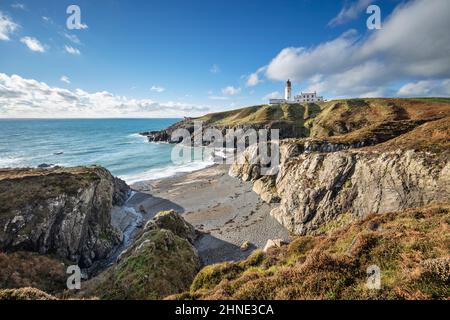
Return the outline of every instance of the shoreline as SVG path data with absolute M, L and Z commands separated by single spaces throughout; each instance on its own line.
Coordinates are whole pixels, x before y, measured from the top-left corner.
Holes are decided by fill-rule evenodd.
M 257 194 L 252 191 L 252 183 L 239 180 L 228 175 L 229 164 L 214 164 L 214 165 L 198 170 L 160 179 L 143 181 L 129 185 L 137 193 L 127 201 L 127 206 L 133 208 L 142 214 L 144 223 L 155 216 L 159 211 L 174 210 L 203 234 L 194 243 L 202 260 L 205 265 L 227 261 L 237 261 L 245 258 L 258 248 L 262 249 L 269 239 L 282 239 L 286 241 L 290 239 L 289 232 L 270 216 L 270 211 L 274 206 L 263 202 Z M 251 244 L 247 250 L 241 250 L 241 245 L 247 241 Z

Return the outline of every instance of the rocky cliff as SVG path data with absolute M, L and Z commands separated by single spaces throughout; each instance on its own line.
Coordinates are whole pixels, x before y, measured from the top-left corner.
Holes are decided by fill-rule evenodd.
M 422 152 L 400 150 L 381 153 L 366 151 L 359 152 L 351 151 L 343 151 L 326 154 L 320 153 L 299 156 L 283 169 L 284 174 L 277 178 L 276 187 L 278 195 L 282 199 L 280 205 L 270 213 L 274 217 L 292 232 L 299 234 L 306 234 L 315 231 L 321 231 L 321 226 L 343 214 L 349 213 L 353 219 L 363 218 L 372 213 L 382 213 L 426 205 L 432 203 L 444 203 L 449 202 L 450 188 L 450 163 L 436 161 L 433 155 Z M 430 160 L 436 162 L 430 165 Z
M 121 235 L 111 224 L 111 210 L 114 205 L 123 205 L 129 194 L 129 187 L 122 181 L 112 176 L 107 170 L 100 167 L 77 167 L 73 168 L 41 169 L 0 169 L 0 250 L 5 252 L 18 251 L 30 251 L 42 254 L 51 254 L 78 264 L 82 267 L 90 267 L 95 260 L 106 258 L 113 247 L 120 243 Z
M 87 297 L 97 296 L 103 299 L 160 299 L 168 295 L 181 292 L 188 289 L 193 279 L 202 266 L 197 251 L 192 244 L 197 235 L 193 226 L 188 223 L 175 211 L 159 212 L 153 220 L 149 220 L 131 247 L 122 253 L 114 266 L 89 282 L 83 284 L 82 296 Z
M 280 202 L 270 214 L 292 232 L 298 234 L 321 233 L 325 231 L 324 226 L 332 221 L 343 223 L 363 218 L 372 213 L 381 213 L 426 205 L 432 203 L 450 203 L 450 104 L 442 101 L 435 102 L 406 100 L 403 104 L 392 98 L 391 101 L 365 100 L 351 103 L 335 102 L 323 110 L 313 121 L 310 128 L 311 137 L 303 139 L 288 139 L 280 142 L 280 163 L 278 175 L 272 176 L 261 176 L 257 156 L 254 146 L 247 149 L 240 161 L 231 166 L 230 175 L 246 180 L 254 180 L 254 189 L 266 202 Z
M 255 106 L 224 112 L 213 113 L 197 118 L 187 118 L 161 131 L 142 132 L 141 134 L 147 137 L 150 142 L 163 142 L 176 143 L 180 140 L 171 141 L 172 133 L 179 129 L 185 129 L 190 133 L 193 141 L 194 139 L 194 121 L 201 122 L 204 130 L 209 128 L 213 128 L 221 132 L 226 141 L 227 137 L 234 139 L 232 135 L 226 135 L 231 130 L 243 130 L 244 132 L 250 129 L 265 129 L 269 130 L 274 129 L 279 129 L 280 138 L 304 137 L 309 135 L 309 130 L 306 125 L 307 120 L 313 118 L 320 110 L 320 106 L 313 104 L 306 105 L 296 104 L 284 105 L 267 105 Z M 203 144 L 209 144 L 207 141 Z

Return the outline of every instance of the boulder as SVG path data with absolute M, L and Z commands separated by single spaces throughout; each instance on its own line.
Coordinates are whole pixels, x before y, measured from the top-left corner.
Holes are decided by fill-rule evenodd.
M 280 199 L 277 193 L 276 189 L 275 180 L 273 176 L 266 176 L 254 182 L 253 187 L 253 191 L 258 194 L 261 198 L 261 199 L 267 203 L 279 203 Z
M 266 243 L 266 244 L 263 249 L 263 252 L 267 252 L 270 248 L 279 247 L 287 243 L 282 239 L 269 239 Z
M 246 251 L 250 248 L 251 244 L 249 241 L 244 241 L 241 246 L 240 249 L 245 252 Z

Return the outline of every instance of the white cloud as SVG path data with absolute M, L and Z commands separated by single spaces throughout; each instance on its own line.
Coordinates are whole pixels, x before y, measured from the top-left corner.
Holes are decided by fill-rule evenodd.
M 391 15 L 385 19 L 382 30 L 369 32 L 365 35 L 359 35 L 355 30 L 349 30 L 342 35 L 334 39 L 309 48 L 301 47 L 291 47 L 283 49 L 268 65 L 265 75 L 268 79 L 283 81 L 290 79 L 298 83 L 304 83 L 308 86 L 307 90 L 316 90 L 320 93 L 326 93 L 330 96 L 337 97 L 395 94 L 393 88 L 397 82 L 409 79 L 415 81 L 450 78 L 450 38 L 447 33 L 450 28 L 450 20 L 447 15 L 450 10 L 450 1 L 444 0 L 415 0 L 398 5 Z
M 408 83 L 403 86 L 399 89 L 397 93 L 399 96 L 410 97 L 429 97 L 450 96 L 450 79 L 446 79 L 442 80 L 424 80 L 416 82 Z
M 71 82 L 69 78 L 70 77 L 68 77 L 64 75 L 62 77 L 61 75 L 60 81 L 64 82 L 68 84 L 72 83 Z
M 151 116 L 160 117 L 175 116 L 195 116 L 203 114 L 208 111 L 209 107 L 170 101 L 163 103 L 148 99 L 135 99 L 115 95 L 106 91 L 90 93 L 80 89 L 71 90 L 55 87 L 51 87 L 45 83 L 30 79 L 25 79 L 17 75 L 9 76 L 0 72 L 0 117 L 117 117 L 130 116 L 134 117 Z
M 72 42 L 76 44 L 80 44 L 81 42 L 77 35 L 71 34 L 65 32 L 61 34 L 63 35 L 63 36 Z
M 258 84 L 260 82 L 259 77 L 257 73 L 253 73 L 251 74 L 250 74 L 247 80 L 247 86 L 254 86 Z
M 65 45 L 65 51 L 70 54 L 75 55 L 81 55 L 81 54 L 80 50 L 71 46 Z
M 249 87 L 255 86 L 262 82 L 260 79 L 260 74 L 262 73 L 266 70 L 266 66 L 259 68 L 257 71 L 251 74 L 247 77 L 247 80 L 246 85 Z
M 26 6 L 24 4 L 20 3 L 14 3 L 10 6 L 15 9 L 26 10 Z
M 153 85 L 151 88 L 151 91 L 158 92 L 156 93 L 161 93 L 165 91 L 165 88 L 161 86 L 157 86 Z
M 230 97 L 220 96 L 216 96 L 212 95 L 208 97 L 211 100 L 228 100 L 229 98 Z
M 50 17 L 44 16 L 42 16 L 42 18 L 45 22 L 49 23 L 53 23 L 53 21 Z
M 283 49 L 269 64 L 266 71 L 266 76 L 271 79 L 276 80 L 283 80 L 290 79 L 299 82 L 307 78 L 314 76 L 318 74 L 331 73 L 341 70 L 345 66 L 351 64 L 351 57 L 357 38 L 357 34 L 355 30 L 350 30 L 339 37 L 328 42 L 322 43 L 315 47 L 311 48 L 306 48 L 302 47 L 298 48 L 291 47 Z
M 222 89 L 222 93 L 228 95 L 235 95 L 240 93 L 241 92 L 241 88 L 237 88 L 232 86 L 228 86 Z
M 263 97 L 262 100 L 266 101 L 272 99 L 277 99 L 281 97 L 281 94 L 277 91 L 273 92 L 272 92 Z
M 215 64 L 211 67 L 210 71 L 211 73 L 216 74 L 221 72 L 221 71 L 220 67 L 216 64 Z
M 44 47 L 41 43 L 40 41 L 33 37 L 28 37 L 28 36 L 20 39 L 20 41 L 26 45 L 29 49 L 35 52 L 41 52 L 41 53 L 45 52 L 45 48 Z
M 0 40 L 6 41 L 11 39 L 10 38 L 11 33 L 12 33 L 18 29 L 19 25 L 12 20 L 11 18 L 0 11 Z
M 362 12 L 366 10 L 368 6 L 372 3 L 372 0 L 359 0 L 355 1 L 350 4 L 347 3 L 341 10 L 337 16 L 332 19 L 329 23 L 330 26 L 335 26 L 346 23 L 347 22 L 356 19 Z

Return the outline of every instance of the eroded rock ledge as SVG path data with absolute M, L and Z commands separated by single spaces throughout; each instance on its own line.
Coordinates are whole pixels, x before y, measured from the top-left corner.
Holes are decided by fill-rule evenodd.
M 157 214 L 154 219 L 148 221 L 132 245 L 120 255 L 116 264 L 111 268 L 107 270 L 96 279 L 84 284 L 85 289 L 81 294 L 85 297 L 95 296 L 104 299 L 160 299 L 168 295 L 178 293 L 188 289 L 191 283 L 201 266 L 201 262 L 196 249 L 192 244 L 198 235 L 194 227 L 185 221 L 180 214 L 174 211 L 165 211 Z
M 0 251 L 31 251 L 43 254 L 51 254 L 79 265 L 83 268 L 90 267 L 94 261 L 106 258 L 114 246 L 120 243 L 121 235 L 111 224 L 111 210 L 113 206 L 123 204 L 129 196 L 130 188 L 121 180 L 114 177 L 104 168 L 95 166 L 91 167 L 60 168 L 54 169 L 0 169 Z
M 280 145 L 280 166 L 277 176 L 261 176 L 257 156 L 253 146 L 247 149 L 243 156 L 244 160 L 231 166 L 230 175 L 254 182 L 254 190 L 267 202 L 280 202 L 279 206 L 272 210 L 271 215 L 290 231 L 302 235 L 326 232 L 326 225 L 336 220 L 352 220 L 364 218 L 372 213 L 382 213 L 427 205 L 431 203 L 448 203 L 450 199 L 450 165 L 449 158 L 450 117 L 442 119 L 425 121 L 401 121 L 396 129 L 389 132 L 377 129 L 396 125 L 392 123 L 364 128 L 359 132 L 353 132 L 346 136 L 282 141 Z
M 276 183 L 277 191 L 281 198 L 280 206 L 272 210 L 271 214 L 286 227 L 291 231 L 297 234 L 306 234 L 321 230 L 321 226 L 335 219 L 341 214 L 350 213 L 353 218 L 363 218 L 372 213 L 382 213 L 427 205 L 431 203 L 448 203 L 450 191 L 450 164 L 430 166 L 428 162 L 433 155 L 423 152 L 399 150 L 395 152 L 380 153 L 349 151 L 343 151 L 326 154 L 319 153 L 300 156 L 289 164 L 278 178 Z

